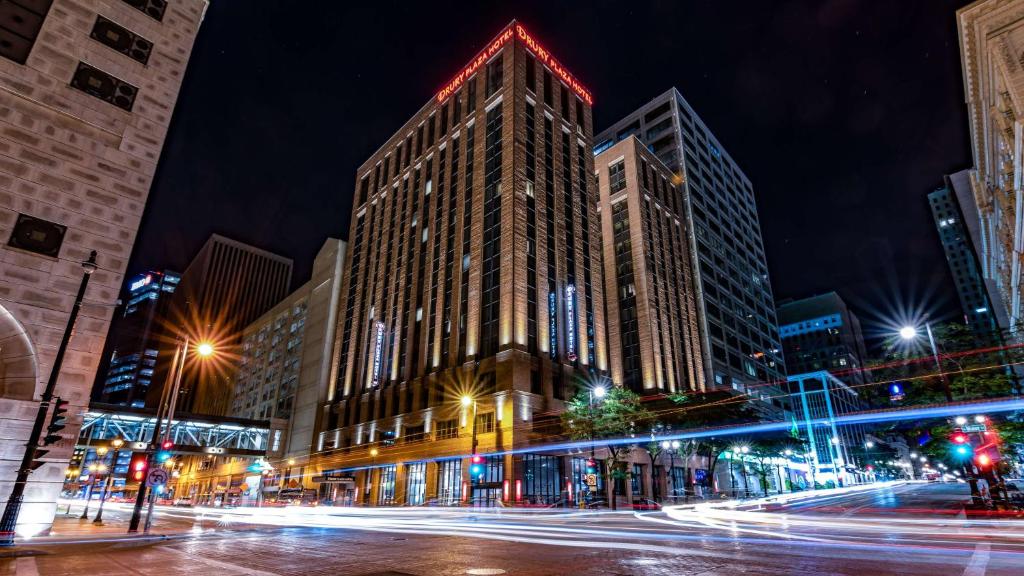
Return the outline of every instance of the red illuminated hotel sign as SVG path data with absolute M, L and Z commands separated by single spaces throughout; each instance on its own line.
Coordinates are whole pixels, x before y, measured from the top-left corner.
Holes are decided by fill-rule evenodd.
M 518 23 L 514 22 L 507 27 L 457 75 L 438 92 L 437 99 L 439 103 L 443 102 L 454 93 L 484 64 L 499 51 L 506 43 L 514 38 L 518 38 L 537 59 L 551 70 L 585 102 L 589 105 L 593 104 L 591 93 L 538 42 Z

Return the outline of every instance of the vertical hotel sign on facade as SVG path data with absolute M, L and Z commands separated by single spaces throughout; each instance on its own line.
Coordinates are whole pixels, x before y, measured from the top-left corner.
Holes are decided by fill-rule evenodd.
M 565 306 L 566 318 L 566 336 L 567 358 L 571 363 L 577 360 L 576 325 L 575 286 L 570 284 L 566 286 L 565 290 L 566 300 Z
M 380 379 L 383 356 L 383 348 L 385 327 L 383 322 L 378 321 L 375 325 L 375 347 L 374 351 L 372 375 L 371 386 L 376 388 L 380 383 Z
M 591 93 L 535 39 L 518 22 L 514 21 L 505 28 L 455 76 L 438 91 L 436 98 L 438 103 L 443 103 L 463 85 L 483 65 L 502 49 L 505 44 L 511 40 L 517 39 L 544 65 L 549 69 L 567 86 L 574 92 L 588 105 L 593 106 L 593 99 Z

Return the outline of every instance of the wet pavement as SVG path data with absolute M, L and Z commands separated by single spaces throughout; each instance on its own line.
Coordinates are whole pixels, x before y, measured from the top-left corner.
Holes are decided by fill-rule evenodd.
M 381 509 L 320 510 L 315 517 L 296 519 L 285 513 L 267 524 L 291 522 L 310 525 L 287 528 L 267 526 L 258 531 L 183 532 L 162 541 L 38 545 L 41 555 L 0 559 L 0 575 L 141 575 L 194 574 L 278 576 L 343 574 L 352 576 L 487 574 L 561 575 L 565 574 L 628 575 L 836 574 L 862 576 L 878 574 L 996 576 L 1021 574 L 1024 563 L 1024 529 L 1019 520 L 971 521 L 956 512 L 963 485 L 910 485 L 787 505 L 767 511 L 670 511 L 655 513 L 528 513 L 514 510 L 496 511 Z M 188 522 L 188 511 L 175 515 L 176 522 Z

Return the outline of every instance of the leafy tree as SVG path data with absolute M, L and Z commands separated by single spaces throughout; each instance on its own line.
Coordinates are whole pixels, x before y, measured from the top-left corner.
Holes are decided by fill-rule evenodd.
M 753 421 L 756 417 L 745 398 L 732 395 L 726 391 L 713 391 L 672 394 L 667 397 L 673 404 L 672 408 L 659 416 L 676 429 L 691 429 L 734 424 Z M 707 483 L 709 487 L 714 487 L 713 479 L 721 454 L 729 449 L 735 442 L 727 437 L 710 437 L 685 441 L 681 447 L 683 454 L 684 478 L 689 476 L 689 467 L 690 457 L 695 454 L 706 457 L 709 463 Z
M 592 402 L 589 394 L 585 391 L 578 394 L 566 403 L 566 409 L 561 416 L 563 429 L 569 437 L 575 440 L 591 440 L 597 442 L 635 436 L 638 429 L 653 420 L 653 414 L 642 405 L 640 398 L 637 394 L 623 387 L 612 386 L 601 400 Z M 617 484 L 615 480 L 626 476 L 623 463 L 635 445 L 618 442 L 607 442 L 605 446 L 608 452 L 606 471 L 606 479 L 612 488 L 611 507 L 616 509 Z
M 768 479 L 776 472 L 776 467 L 772 460 L 782 455 L 789 444 L 787 438 L 770 436 L 759 439 L 749 444 L 750 469 L 758 479 L 764 495 L 767 496 L 769 485 Z

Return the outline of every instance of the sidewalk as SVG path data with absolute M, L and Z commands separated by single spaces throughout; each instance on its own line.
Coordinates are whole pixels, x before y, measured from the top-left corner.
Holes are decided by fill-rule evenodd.
M 69 544 L 110 540 L 159 540 L 210 533 L 264 528 L 268 526 L 233 523 L 229 525 L 199 515 L 179 514 L 173 508 L 156 507 L 149 534 L 144 534 L 145 510 L 143 510 L 142 522 L 137 533 L 129 534 L 128 529 L 133 509 L 132 503 L 105 503 L 101 524 L 93 523 L 99 506 L 97 502 L 90 503 L 87 519 L 81 518 L 85 502 L 78 501 L 72 502 L 69 515 L 67 501 L 61 501 L 49 534 L 25 538 L 21 537 L 16 538 L 16 548 L 54 544 Z

